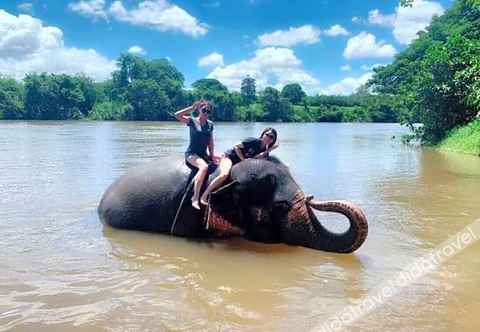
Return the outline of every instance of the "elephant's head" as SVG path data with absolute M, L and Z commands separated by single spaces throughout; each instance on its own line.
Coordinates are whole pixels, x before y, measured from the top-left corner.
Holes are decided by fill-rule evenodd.
M 290 173 L 287 167 L 275 158 L 266 159 L 248 159 L 234 166 L 231 172 L 231 182 L 223 187 L 212 193 L 206 216 L 208 226 L 220 235 L 242 235 L 253 240 L 265 242 L 283 242 L 331 252 L 348 253 L 352 252 L 359 248 L 365 240 L 368 232 L 368 226 L 366 218 L 361 210 L 353 204 L 347 201 L 319 201 L 305 195 Z M 328 230 L 319 222 L 312 209 L 340 213 L 346 216 L 350 222 L 350 226 L 348 230 L 342 233 L 334 233 Z

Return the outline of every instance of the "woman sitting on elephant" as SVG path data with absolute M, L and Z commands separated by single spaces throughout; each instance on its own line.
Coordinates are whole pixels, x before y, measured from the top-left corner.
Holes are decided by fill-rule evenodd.
M 222 155 L 219 166 L 220 172 L 218 176 L 212 181 L 203 194 L 200 200 L 201 204 L 206 205 L 208 204 L 207 200 L 210 193 L 222 185 L 228 177 L 233 166 L 243 160 L 250 158 L 260 158 L 267 157 L 269 152 L 278 147 L 279 146 L 275 144 L 277 140 L 277 133 L 275 129 L 271 128 L 267 128 L 262 131 L 260 138 L 255 138 L 251 137 L 244 140 L 227 151 Z
M 213 122 L 207 119 L 212 111 L 212 104 L 207 101 L 201 100 L 196 102 L 191 106 L 176 112 L 175 116 L 177 120 L 189 126 L 190 138 L 190 142 L 185 154 L 185 159 L 187 163 L 198 170 L 194 178 L 194 192 L 192 198 L 192 206 L 197 209 L 200 209 L 199 202 L 200 190 L 208 170 L 208 161 L 216 161 L 218 158 L 214 156 Z M 194 111 L 199 111 L 198 117 L 187 116 Z

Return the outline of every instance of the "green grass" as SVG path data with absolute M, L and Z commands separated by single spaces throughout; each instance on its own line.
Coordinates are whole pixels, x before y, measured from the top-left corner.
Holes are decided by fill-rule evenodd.
M 480 156 L 480 118 L 464 126 L 453 129 L 447 136 L 447 137 L 438 144 L 438 147 L 441 149 L 464 153 L 468 154 L 472 154 Z

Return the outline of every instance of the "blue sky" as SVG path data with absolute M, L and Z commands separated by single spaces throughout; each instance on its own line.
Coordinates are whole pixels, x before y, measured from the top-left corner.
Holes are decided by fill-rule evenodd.
M 451 4 L 452 0 L 416 0 L 413 8 L 398 8 L 398 1 L 320 0 L 301 1 L 271 0 L 84 0 L 59 1 L 55 0 L 4 1 L 0 1 L 0 74 L 21 78 L 29 71 L 42 71 L 73 74 L 83 72 L 97 80 L 104 80 L 115 67 L 115 61 L 122 52 L 132 52 L 148 59 L 166 57 L 185 75 L 187 88 L 195 80 L 206 77 L 217 78 L 231 89 L 238 89 L 242 78 L 249 75 L 255 78 L 260 89 L 268 85 L 280 88 L 287 83 L 299 82 L 308 93 L 349 94 L 370 77 L 372 66 L 391 62 L 394 55 L 405 48 L 430 21 L 432 16 L 443 13 Z

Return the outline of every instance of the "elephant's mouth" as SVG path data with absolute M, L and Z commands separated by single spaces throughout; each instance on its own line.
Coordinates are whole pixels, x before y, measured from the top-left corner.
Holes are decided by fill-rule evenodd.
M 212 230 L 216 236 L 221 237 L 237 236 L 241 236 L 245 234 L 245 230 L 239 227 L 232 222 L 231 218 L 229 218 L 208 206 L 205 216 L 206 228 Z

